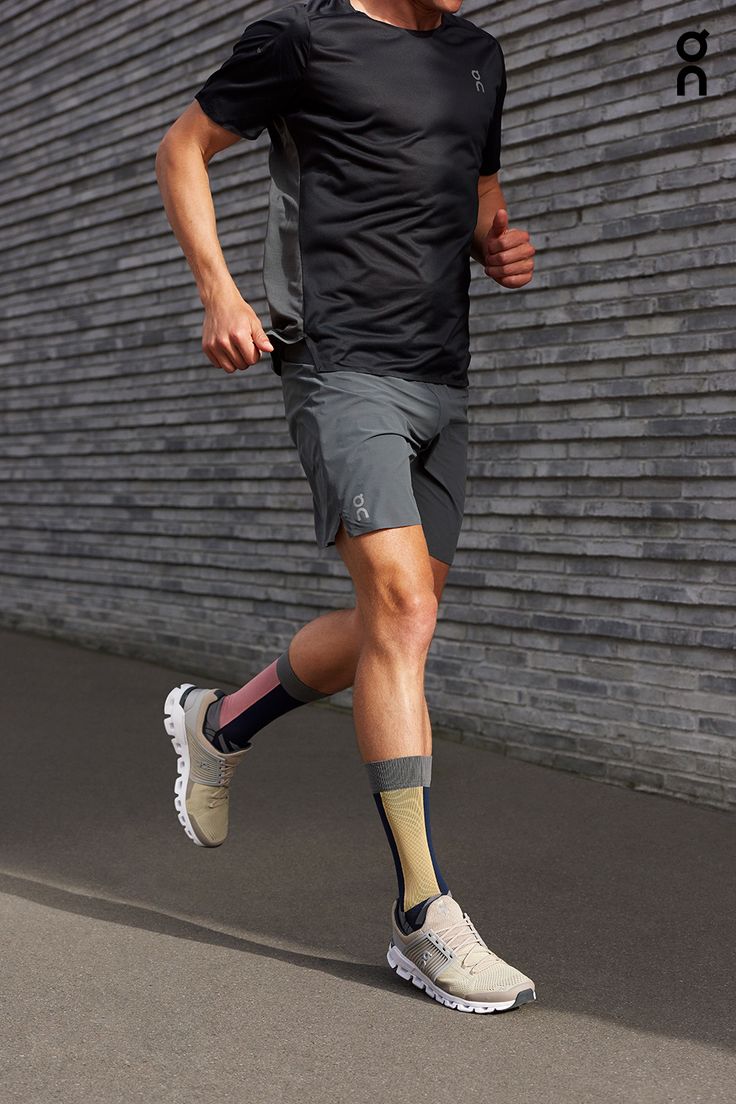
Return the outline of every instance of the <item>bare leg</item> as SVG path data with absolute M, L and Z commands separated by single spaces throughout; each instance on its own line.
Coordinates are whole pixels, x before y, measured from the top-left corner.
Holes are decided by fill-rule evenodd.
M 363 637 L 362 621 L 356 608 L 328 612 L 306 624 L 297 631 L 289 646 L 289 659 L 296 674 L 305 684 L 327 694 L 335 693 L 354 685 Z M 443 592 L 449 570 L 449 564 L 429 556 L 433 590 L 438 603 Z M 431 730 L 426 700 L 423 699 L 423 747 L 431 748 Z M 338 537 L 340 544 L 349 539 L 341 527 Z
M 424 692 L 424 665 L 436 624 L 437 602 L 434 577 L 422 526 L 414 525 L 377 531 L 350 538 L 343 528 L 339 529 L 336 544 L 355 584 L 361 634 L 354 681 L 353 703 L 356 732 L 360 753 L 365 762 L 405 756 L 431 754 L 431 734 Z
M 421 524 L 374 531 L 354 537 L 338 531 L 337 546 L 353 578 L 363 634 L 353 689 L 353 716 L 358 745 L 394 859 L 398 890 L 396 922 L 408 930 L 418 930 L 431 903 L 449 890 L 434 856 L 429 825 L 429 791 L 432 761 L 432 740 L 424 689 L 424 666 L 436 625 L 437 605 L 429 554 Z

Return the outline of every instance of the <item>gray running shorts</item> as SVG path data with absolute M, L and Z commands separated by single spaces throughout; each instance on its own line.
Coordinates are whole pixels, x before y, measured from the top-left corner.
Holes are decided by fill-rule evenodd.
M 430 556 L 452 564 L 463 518 L 466 480 L 468 387 L 401 379 L 351 370 L 321 371 L 306 361 L 279 359 L 286 421 L 313 494 L 315 536 L 321 548 L 333 544 L 341 519 L 350 537 L 380 529 L 422 524 Z

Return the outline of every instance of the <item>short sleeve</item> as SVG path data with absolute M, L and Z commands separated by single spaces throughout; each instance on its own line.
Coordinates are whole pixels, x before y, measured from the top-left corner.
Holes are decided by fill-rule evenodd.
M 496 43 L 498 50 L 498 59 L 497 63 L 498 79 L 495 102 L 487 134 L 480 171 L 480 175 L 484 176 L 496 173 L 500 167 L 501 137 L 501 125 L 504 102 L 506 91 L 506 73 L 504 56 L 500 44 Z
M 204 112 L 217 124 L 245 139 L 256 139 L 275 117 L 285 115 L 298 109 L 303 76 L 309 53 L 309 25 L 304 3 L 298 2 L 278 9 L 250 23 L 233 47 L 231 54 L 194 95 Z

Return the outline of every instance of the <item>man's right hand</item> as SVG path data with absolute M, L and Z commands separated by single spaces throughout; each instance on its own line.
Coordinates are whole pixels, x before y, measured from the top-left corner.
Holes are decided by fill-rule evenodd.
M 252 307 L 243 299 L 234 283 L 231 287 L 220 291 L 205 303 L 205 314 L 202 338 L 202 348 L 205 354 L 214 365 L 229 373 L 248 368 L 259 361 L 263 351 L 272 352 L 273 347 Z

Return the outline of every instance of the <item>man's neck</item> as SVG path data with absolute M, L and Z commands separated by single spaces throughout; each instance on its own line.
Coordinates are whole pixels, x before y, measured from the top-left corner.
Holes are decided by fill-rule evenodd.
M 442 13 L 436 10 L 423 9 L 410 0 L 370 0 L 369 5 L 358 0 L 348 0 L 352 7 L 373 19 L 406 29 L 419 30 L 430 30 L 440 26 L 442 22 Z

